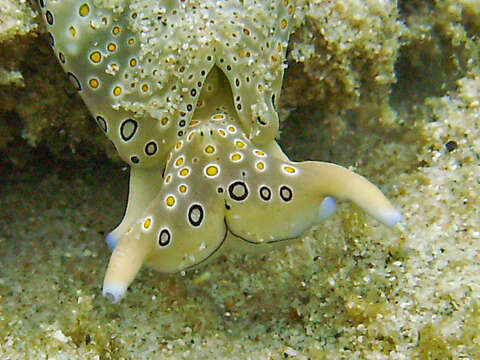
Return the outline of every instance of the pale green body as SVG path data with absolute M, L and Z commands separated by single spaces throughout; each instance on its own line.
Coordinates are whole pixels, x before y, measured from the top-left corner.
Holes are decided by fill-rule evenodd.
M 206 120 L 190 129 L 184 139 L 179 142 L 179 149 L 173 150 L 166 168 L 162 189 L 143 214 L 141 224 L 148 218 L 153 221 L 148 230 L 138 224 L 133 231 L 142 231 L 141 241 L 153 242 L 152 250 L 145 261 L 159 271 L 175 272 L 200 263 L 219 250 L 223 243 L 235 241 L 235 248 L 245 248 L 297 238 L 319 219 L 319 208 L 324 196 L 312 193 L 315 184 L 303 181 L 310 175 L 301 164 L 293 164 L 273 157 L 251 143 L 237 126 L 225 120 Z M 199 226 L 193 226 L 188 217 L 189 208 L 196 203 L 200 206 L 203 218 Z M 168 229 L 172 237 L 169 245 L 164 247 L 157 245 L 161 229 Z M 207 173 L 210 166 L 218 172 L 213 177 Z M 167 202 L 169 196 L 176 200 L 172 207 Z M 185 169 L 189 169 L 187 177 L 180 174 Z M 211 115 L 227 118 L 225 113 Z M 288 172 L 286 168 L 295 173 Z

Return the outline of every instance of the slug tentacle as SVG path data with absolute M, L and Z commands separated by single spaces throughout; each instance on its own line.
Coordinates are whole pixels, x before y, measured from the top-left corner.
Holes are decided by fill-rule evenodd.
M 316 191 L 340 199 L 350 200 L 359 206 L 365 211 L 387 226 L 391 227 L 402 220 L 402 216 L 392 205 L 378 188 L 362 176 L 350 171 L 345 168 L 335 164 L 323 162 L 304 162 L 303 166 L 313 180 L 312 185 Z
M 142 239 L 139 232 L 134 229 L 125 234 L 115 248 L 109 262 L 103 285 L 103 294 L 111 303 L 116 303 L 124 297 L 126 290 L 137 274 L 143 264 L 145 259 L 151 251 L 151 243 Z M 138 224 L 135 228 L 139 228 Z
M 129 190 L 127 204 L 124 216 L 120 224 L 111 232 L 107 236 L 106 240 L 110 249 L 113 250 L 120 239 L 138 220 L 148 205 L 157 195 L 161 188 L 163 180 L 163 169 L 161 170 L 156 168 L 150 169 L 145 169 L 137 167 L 131 167 L 130 172 Z

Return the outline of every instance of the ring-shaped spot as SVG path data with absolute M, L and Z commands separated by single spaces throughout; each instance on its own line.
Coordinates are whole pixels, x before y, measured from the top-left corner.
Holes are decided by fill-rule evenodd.
M 191 205 L 188 211 L 188 220 L 191 225 L 195 227 L 199 227 L 201 224 L 204 218 L 204 210 L 203 208 L 200 204 L 196 203 Z
M 132 155 L 130 159 L 133 164 L 138 164 L 140 161 L 139 157 L 135 155 L 133 157 Z
M 288 202 L 292 200 L 293 196 L 293 192 L 291 188 L 285 185 L 282 185 L 279 190 L 279 194 L 282 200 L 286 202 Z
M 148 156 L 152 156 L 157 152 L 158 148 L 158 146 L 156 142 L 154 141 L 149 141 L 145 146 L 145 152 Z
M 127 142 L 128 141 L 132 139 L 136 132 L 138 128 L 138 124 L 135 120 L 131 119 L 128 119 L 123 122 L 122 123 L 120 127 L 120 135 L 123 141 Z
M 106 120 L 101 116 L 97 116 L 96 119 L 97 123 L 102 130 L 103 130 L 106 134 L 108 129 Z
M 48 9 L 45 14 L 46 20 L 49 25 L 53 25 L 54 21 L 53 15 Z
M 262 200 L 266 201 L 270 201 L 271 199 L 271 189 L 268 187 L 264 185 L 259 188 L 259 195 Z
M 70 80 L 78 92 L 82 90 L 82 87 L 80 81 L 78 79 L 73 73 L 69 72 L 67 74 Z
M 164 247 L 168 246 L 171 242 L 172 238 L 172 235 L 169 229 L 167 228 L 163 228 L 160 232 L 158 238 L 158 243 L 160 247 Z
M 245 182 L 241 181 L 234 181 L 236 182 L 231 183 L 228 188 L 228 193 L 231 199 L 237 201 L 244 201 L 248 196 L 248 188 Z

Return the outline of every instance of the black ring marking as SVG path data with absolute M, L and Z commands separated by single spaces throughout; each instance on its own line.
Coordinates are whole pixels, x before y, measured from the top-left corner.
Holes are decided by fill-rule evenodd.
M 131 158 L 131 162 L 135 164 L 138 164 L 140 161 L 138 157 L 136 156 L 132 156 Z
M 204 212 L 203 207 L 199 204 L 194 204 L 192 205 L 191 205 L 188 211 L 188 218 L 189 222 L 192 226 L 196 227 L 200 226 L 203 220 L 204 216 Z
M 158 238 L 158 242 L 159 246 L 164 247 L 168 246 L 170 244 L 172 236 L 169 230 L 165 228 L 161 230 L 161 231 Z
M 287 186 L 286 185 L 282 185 L 279 190 L 279 194 L 282 200 L 286 202 L 292 200 L 293 194 L 292 190 Z
M 153 156 L 157 151 L 158 147 L 156 142 L 154 141 L 149 141 L 145 146 L 145 153 L 149 156 Z
M 53 15 L 48 9 L 45 14 L 46 20 L 49 25 L 53 25 L 54 21 Z
M 271 198 L 271 191 L 269 187 L 265 186 L 261 186 L 259 189 L 259 194 L 262 200 L 267 201 L 269 201 Z
M 96 117 L 97 123 L 102 130 L 106 133 L 107 133 L 107 123 L 105 119 L 101 116 L 98 116 Z
M 126 119 L 121 125 L 120 129 L 120 133 L 122 140 L 127 141 L 129 141 L 134 136 L 136 132 L 138 127 L 138 123 L 135 120 L 131 119 Z M 129 130 L 126 128 L 128 125 L 133 126 L 133 129 Z
M 246 185 L 243 181 L 236 181 L 231 184 L 230 184 L 228 188 L 229 197 L 236 201 L 241 201 L 245 200 L 248 196 L 248 189 Z
M 44 8 L 45 7 L 45 3 L 44 0 L 39 0 L 39 4 L 41 8 Z
M 199 262 L 186 267 L 184 269 L 177 271 L 179 272 L 191 269 L 200 265 L 205 262 L 211 257 L 221 248 L 225 241 L 227 237 L 228 232 L 228 228 L 226 223 L 226 219 L 224 217 L 225 229 L 225 233 L 223 238 L 220 244 L 206 257 Z
M 70 72 L 67 73 L 67 74 L 70 80 L 76 89 L 77 91 L 81 91 L 82 89 L 81 83 L 80 82 L 74 74 Z

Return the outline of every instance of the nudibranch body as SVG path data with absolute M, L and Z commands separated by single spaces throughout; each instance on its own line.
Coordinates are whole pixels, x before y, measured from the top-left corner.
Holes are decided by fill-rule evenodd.
M 281 88 L 285 57 L 295 4 L 290 0 L 258 1 L 225 0 L 221 1 L 189 0 L 168 0 L 162 1 L 140 0 L 133 1 L 121 0 L 39 0 L 52 46 L 59 60 L 101 128 L 114 144 L 123 160 L 134 167 L 150 168 L 164 166 L 165 156 L 178 139 L 182 137 L 200 101 L 199 96 L 209 72 L 216 66 L 224 72 L 229 82 L 237 114 L 243 128 L 249 138 L 259 144 L 269 143 L 278 134 L 278 117 L 274 107 Z
M 295 4 L 292 0 L 38 0 L 55 54 L 102 129 L 115 145 L 122 159 L 131 166 L 130 189 L 126 213 L 120 225 L 106 239 L 113 252 L 104 281 L 104 294 L 114 302 L 120 301 L 143 263 L 163 272 L 175 272 L 192 268 L 212 259 L 228 246 L 243 251 L 266 249 L 300 236 L 313 225 L 332 214 L 335 207 L 334 198 L 351 200 L 389 227 L 402 218 L 377 188 L 365 179 L 337 165 L 319 162 L 292 163 L 274 140 L 278 134 L 278 117 L 275 107 L 281 87 L 287 47 Z
M 227 112 L 219 111 L 206 119 L 192 121 L 183 138 L 178 141 L 169 155 L 161 190 L 132 227 L 122 238 L 113 253 L 104 282 L 104 294 L 114 302 L 119 301 L 143 263 L 163 272 L 176 272 L 197 266 L 219 254 L 226 244 L 241 250 L 259 249 L 279 242 L 298 238 L 314 224 L 318 223 L 333 212 L 335 206 L 332 197 L 353 201 L 385 224 L 391 226 L 401 218 L 398 213 L 378 189 L 364 178 L 342 167 L 330 163 L 314 162 L 295 163 L 271 155 L 264 149 L 253 144 Z

